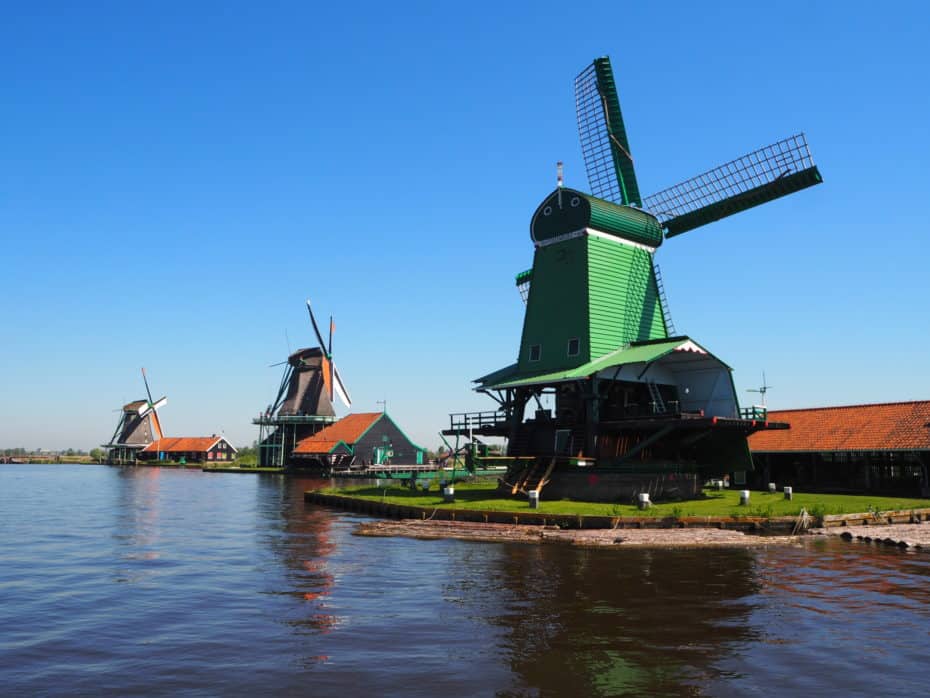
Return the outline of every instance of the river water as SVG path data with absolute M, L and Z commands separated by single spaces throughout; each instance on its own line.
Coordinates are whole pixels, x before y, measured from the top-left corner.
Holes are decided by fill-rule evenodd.
M 834 695 L 921 695 L 927 691 L 926 661 L 930 658 L 930 555 L 820 539 L 798 546 L 748 550 L 576 550 L 566 547 L 353 537 L 359 517 L 304 504 L 302 492 L 323 482 L 270 475 L 211 474 L 173 469 L 54 465 L 0 466 L 0 692 L 4 695 L 136 694 L 235 695 L 251 694 L 480 696 L 495 695 L 756 695 L 812 693 Z

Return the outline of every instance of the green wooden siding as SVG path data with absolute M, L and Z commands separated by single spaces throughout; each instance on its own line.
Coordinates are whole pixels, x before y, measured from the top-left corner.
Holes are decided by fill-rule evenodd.
M 645 249 L 596 236 L 584 236 L 537 248 L 532 273 L 533 279 L 529 293 L 516 374 L 525 375 L 574 368 L 632 342 L 667 338 L 652 261 L 652 254 Z M 568 357 L 568 342 L 574 338 L 579 339 L 579 354 Z M 540 360 L 530 362 L 530 351 L 535 344 L 540 346 Z
M 519 373 L 543 372 L 581 365 L 591 359 L 588 337 L 586 237 L 580 237 L 538 248 L 534 254 L 533 279 L 528 296 L 518 364 Z M 574 357 L 567 356 L 568 340 L 577 337 L 580 341 L 580 353 Z M 541 352 L 540 361 L 529 361 L 530 347 L 539 344 Z
M 590 321 L 590 350 L 592 357 L 600 356 L 632 341 L 642 341 L 667 337 L 652 262 L 652 256 L 648 251 L 597 237 L 588 237 L 587 242 L 588 274 L 588 310 Z

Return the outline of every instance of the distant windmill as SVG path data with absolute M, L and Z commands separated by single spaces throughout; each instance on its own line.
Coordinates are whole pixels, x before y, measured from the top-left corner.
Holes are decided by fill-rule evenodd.
M 758 388 L 752 389 L 748 389 L 747 392 L 751 392 L 760 393 L 761 396 L 762 406 L 766 408 L 766 400 L 765 396 L 768 390 L 772 388 L 773 386 L 768 385 L 766 379 L 764 371 L 762 373 L 762 385 Z
M 110 442 L 103 445 L 108 451 L 108 461 L 112 463 L 134 463 L 137 452 L 154 441 L 164 438 L 164 434 L 157 411 L 167 403 L 167 398 L 163 396 L 157 400 L 153 399 L 147 380 L 146 370 L 142 367 L 142 374 L 145 386 L 147 399 L 130 402 L 121 408 L 121 416 Z
M 289 461 L 290 455 L 297 442 L 335 421 L 334 403 L 337 396 L 347 408 L 351 408 L 351 400 L 333 359 L 333 339 L 335 324 L 331 315 L 328 341 L 324 341 L 313 312 L 311 304 L 307 299 L 307 308 L 314 333 L 319 343 L 318 347 L 298 349 L 283 363 L 285 367 L 275 399 L 253 423 L 260 426 L 259 446 L 262 465 L 284 466 Z

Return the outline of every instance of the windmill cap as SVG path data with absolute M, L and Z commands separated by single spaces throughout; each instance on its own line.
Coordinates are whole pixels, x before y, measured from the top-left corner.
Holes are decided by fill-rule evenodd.
M 319 359 L 324 357 L 323 351 L 318 347 L 300 349 L 293 353 L 288 358 L 288 363 L 294 366 L 307 365 L 312 362 L 308 360 Z M 318 366 L 319 361 L 316 362 Z
M 562 188 L 554 191 L 544 199 L 533 214 L 530 227 L 531 239 L 538 244 L 590 228 L 632 242 L 656 248 L 663 242 L 663 227 L 654 216 L 644 211 L 628 206 L 618 205 L 572 189 Z

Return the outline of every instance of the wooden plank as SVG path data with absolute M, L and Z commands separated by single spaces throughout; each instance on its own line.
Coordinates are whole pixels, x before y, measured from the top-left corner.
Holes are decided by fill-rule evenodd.
M 554 456 L 551 460 L 549 465 L 543 475 L 540 479 L 537 485 L 536 490 L 539 492 L 541 492 L 544 486 L 548 481 L 548 479 L 552 472 L 556 464 L 556 457 Z

